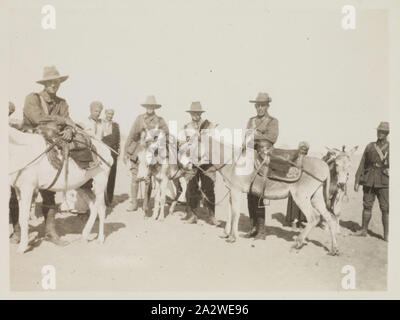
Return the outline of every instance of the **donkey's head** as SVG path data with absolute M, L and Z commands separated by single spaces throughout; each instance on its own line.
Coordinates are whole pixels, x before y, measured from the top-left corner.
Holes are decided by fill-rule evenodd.
M 164 132 L 157 127 L 153 129 L 145 129 L 141 131 L 139 146 L 139 150 L 137 154 L 138 158 L 138 173 L 137 177 L 139 180 L 144 179 L 149 176 L 150 172 L 150 166 L 163 163 L 166 158 L 168 154 L 167 149 L 168 151 Z
M 339 189 L 344 189 L 348 181 L 350 173 L 351 162 L 351 158 L 354 153 L 358 148 L 358 146 L 353 147 L 350 151 L 347 151 L 344 145 L 341 150 L 334 148 L 328 148 L 328 153 L 324 156 L 323 160 L 326 161 L 332 171 L 333 170 L 335 180 Z

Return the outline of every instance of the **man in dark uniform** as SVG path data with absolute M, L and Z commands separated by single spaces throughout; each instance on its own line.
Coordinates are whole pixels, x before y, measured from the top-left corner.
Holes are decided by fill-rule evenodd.
M 169 131 L 168 126 L 163 118 L 156 115 L 155 110 L 161 107 L 161 105 L 157 103 L 154 96 L 148 96 L 145 103 L 141 104 L 142 106 L 146 108 L 146 113 L 139 115 L 136 119 L 131 129 L 124 148 L 124 161 L 126 164 L 129 160 L 131 173 L 131 203 L 127 210 L 128 211 L 136 211 L 138 208 L 137 196 L 139 184 L 137 178 L 139 165 L 138 160 L 139 144 L 142 131 L 147 130 L 157 129 L 163 132 L 167 142 Z M 147 202 L 150 196 L 151 190 L 151 185 L 150 181 L 145 181 L 145 191 L 143 207 L 147 209 Z
M 268 113 L 268 109 L 272 100 L 267 93 L 259 93 L 255 100 L 250 100 L 250 102 L 255 104 L 257 115 L 249 119 L 247 126 L 247 130 L 251 130 L 254 134 L 254 140 L 255 148 L 263 159 L 269 151 L 270 151 L 277 140 L 279 132 L 279 124 L 277 119 L 272 117 Z M 263 199 L 249 192 L 247 197 L 248 201 L 248 207 L 251 225 L 251 230 L 244 236 L 247 238 L 252 238 L 265 240 L 265 209 L 263 206 Z
M 31 93 L 26 97 L 23 112 L 23 128 L 34 130 L 43 119 L 52 119 L 62 123 L 71 125 L 65 128 L 62 134 L 63 140 L 72 141 L 74 123 L 69 116 L 69 107 L 65 99 L 61 98 L 56 95 L 60 85 L 63 81 L 67 80 L 68 76 L 61 76 L 55 67 L 44 67 L 44 76 L 42 80 L 36 81 L 40 84 L 44 85 L 44 90 L 39 93 Z M 55 217 L 56 211 L 55 196 L 55 192 L 47 190 L 39 190 L 43 200 L 42 211 L 46 223 L 45 232 L 45 238 L 57 245 L 63 246 L 68 243 L 60 239 L 55 228 Z
M 292 195 L 289 193 L 287 205 L 286 219 L 286 223 L 292 227 L 294 229 L 300 228 L 303 222 L 307 222 L 307 221 L 304 214 L 294 201 Z M 307 141 L 301 141 L 299 144 L 298 148 L 299 152 L 299 156 L 303 156 L 303 157 L 307 155 L 310 147 Z
M 195 210 L 199 205 L 201 197 L 201 191 L 204 195 L 204 204 L 208 211 L 208 215 L 209 223 L 216 226 L 220 224 L 215 217 L 215 189 L 216 171 L 211 169 L 212 165 L 207 163 L 208 164 L 200 164 L 201 170 L 197 169 L 193 174 L 188 183 L 186 192 L 187 206 L 188 204 L 187 215 L 183 219 L 190 223 L 196 223 L 197 221 Z M 201 147 L 201 129 L 209 129 L 211 125 L 210 121 L 201 118 L 203 112 L 205 112 L 202 108 L 200 102 L 193 102 L 189 110 L 185 111 L 191 115 L 192 121 L 188 123 L 184 126 L 184 129 L 187 141 L 192 141 L 198 144 L 198 147 Z M 199 188 L 199 181 L 201 184 L 201 188 Z
M 372 214 L 372 210 L 375 199 L 377 196 L 382 214 L 382 221 L 384 233 L 383 239 L 388 242 L 389 214 L 389 142 L 386 140 L 389 133 L 389 122 L 381 122 L 377 129 L 377 141 L 369 143 L 366 147 L 358 169 L 356 173 L 354 190 L 357 192 L 361 184 L 363 187 L 363 201 L 362 224 L 362 228 L 359 232 L 355 233 L 360 236 L 367 236 L 368 227 Z
M 113 109 L 105 109 L 105 118 L 102 123 L 103 129 L 103 142 L 114 150 L 119 153 L 120 151 L 120 131 L 118 123 L 113 121 L 114 111 Z M 107 205 L 111 205 L 113 200 L 115 184 L 117 167 L 118 154 L 112 151 L 113 163 L 110 172 L 108 180 L 107 187 L 106 201 Z

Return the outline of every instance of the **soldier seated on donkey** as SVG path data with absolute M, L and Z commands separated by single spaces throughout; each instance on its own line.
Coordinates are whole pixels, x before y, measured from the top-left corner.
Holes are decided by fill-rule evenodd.
M 93 157 L 90 148 L 90 140 L 82 134 L 78 133 L 79 129 L 71 119 L 69 115 L 69 107 L 65 99 L 58 97 L 56 94 L 62 82 L 67 80 L 68 76 L 61 76 L 54 66 L 44 67 L 44 77 L 36 82 L 43 85 L 44 89 L 39 93 L 32 92 L 26 97 L 23 112 L 23 117 L 22 130 L 28 132 L 42 134 L 48 143 L 54 143 L 56 139 L 60 141 L 60 145 L 68 146 L 71 156 L 82 169 L 90 169 L 98 164 L 93 161 Z M 55 217 L 56 211 L 55 192 L 47 190 L 39 190 L 43 201 L 42 208 L 42 212 L 46 222 L 46 227 L 45 238 L 49 241 L 62 246 L 68 244 L 59 238 L 55 228 Z M 10 207 L 14 229 L 11 241 L 18 242 L 20 237 L 20 230 L 17 217 L 18 213 L 18 202 L 15 198 L 17 193 L 13 192 L 11 194 Z

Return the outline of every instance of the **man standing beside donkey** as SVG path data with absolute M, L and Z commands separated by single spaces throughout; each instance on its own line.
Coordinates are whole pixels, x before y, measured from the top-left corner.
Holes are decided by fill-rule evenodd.
M 363 201 L 362 224 L 362 228 L 356 235 L 366 237 L 367 236 L 368 226 L 372 216 L 372 210 L 375 199 L 377 196 L 382 214 L 383 234 L 383 239 L 388 242 L 389 216 L 389 142 L 386 140 L 389 133 L 389 122 L 381 122 L 377 129 L 377 141 L 369 143 L 366 147 L 364 152 L 358 169 L 356 173 L 354 190 L 357 192 L 361 184 L 363 187 Z

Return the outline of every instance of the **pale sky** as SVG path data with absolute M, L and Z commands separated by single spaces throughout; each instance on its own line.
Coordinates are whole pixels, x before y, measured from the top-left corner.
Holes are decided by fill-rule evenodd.
M 380 121 L 389 121 L 389 60 L 388 13 L 384 10 L 370 10 L 357 6 L 355 30 L 343 30 L 341 26 L 343 1 L 329 1 L 329 7 L 322 8 L 319 1 L 302 1 L 302 6 L 279 7 L 278 1 L 179 0 L 167 1 L 0 1 L 8 16 L 7 62 L 8 92 L 1 92 L 4 106 L 9 99 L 17 105 L 16 117 L 21 117 L 25 96 L 33 91 L 41 91 L 41 86 L 35 82 L 42 77 L 43 66 L 56 65 L 60 73 L 69 75 L 69 79 L 61 85 L 58 95 L 68 100 L 72 118 L 78 122 L 88 116 L 90 101 L 101 100 L 105 106 L 116 109 L 115 120 L 120 124 L 123 134 L 127 134 L 137 115 L 145 111 L 140 105 L 148 94 L 154 94 L 163 107 L 157 112 L 167 120 L 177 120 L 179 128 L 191 119 L 186 112 L 192 101 L 200 101 L 207 112 L 203 115 L 221 127 L 244 128 L 249 118 L 255 115 L 254 105 L 248 102 L 261 91 L 268 92 L 272 98 L 270 114 L 279 120 L 280 130 L 277 146 L 296 147 L 299 141 L 305 140 L 310 143 L 312 151 L 320 151 L 326 146 L 334 147 L 359 145 L 362 152 L 366 144 L 376 138 L 376 128 Z M 56 9 L 56 30 L 43 30 L 41 26 L 41 7 L 51 3 Z

